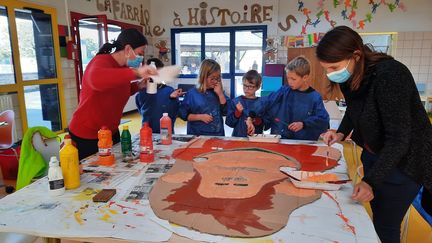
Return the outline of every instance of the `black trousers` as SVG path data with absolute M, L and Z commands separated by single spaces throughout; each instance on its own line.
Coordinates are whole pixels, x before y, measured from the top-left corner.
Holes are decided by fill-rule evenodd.
M 76 146 L 78 150 L 79 156 L 79 160 L 81 160 L 89 156 L 98 152 L 98 147 L 97 142 L 98 144 L 98 139 L 87 139 L 81 138 L 75 135 L 70 131 L 69 132 L 69 133 Z M 118 131 L 113 134 L 112 135 L 113 144 L 117 144 L 120 140 L 120 136 L 119 131 Z
M 376 231 L 382 243 L 400 243 L 400 229 L 403 218 L 412 202 L 420 190 L 420 185 L 418 184 L 402 172 L 396 167 L 385 179 L 383 183 L 375 188 L 373 188 L 374 198 L 370 203 L 373 215 L 373 223 Z M 371 170 L 373 165 L 377 161 L 378 156 L 367 151 L 363 150 L 361 158 L 364 168 L 364 173 L 366 174 Z

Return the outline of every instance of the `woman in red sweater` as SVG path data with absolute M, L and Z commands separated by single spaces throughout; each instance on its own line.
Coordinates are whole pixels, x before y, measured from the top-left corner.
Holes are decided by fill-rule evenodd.
M 97 142 L 98 142 L 97 135 L 99 129 L 103 126 L 107 126 L 112 132 L 113 143 L 120 142 L 118 127 L 122 114 L 123 109 L 129 98 L 132 95 L 140 89 L 145 87 L 145 82 L 130 82 L 137 79 L 146 79 L 151 75 L 157 73 L 156 69 L 148 66 L 141 66 L 146 47 L 148 43 L 145 37 L 140 32 L 135 29 L 124 29 L 113 43 L 105 43 L 94 58 L 89 63 L 84 73 L 78 108 L 74 113 L 69 126 L 69 132 L 79 151 L 79 159 L 82 159 L 98 151 Z

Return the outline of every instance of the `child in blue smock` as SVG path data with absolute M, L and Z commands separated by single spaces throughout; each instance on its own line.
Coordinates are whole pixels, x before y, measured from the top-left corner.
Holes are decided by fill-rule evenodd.
M 279 90 L 272 93 L 266 98 L 266 109 L 271 120 L 271 134 L 280 134 L 282 138 L 290 139 L 311 140 L 317 140 L 321 133 L 325 132 L 329 126 L 329 116 L 325 108 L 320 94 L 309 86 L 308 82 L 310 71 L 310 65 L 308 60 L 303 56 L 298 56 L 288 63 L 285 69 L 288 85 L 282 86 Z
M 225 124 L 233 128 L 232 136 L 239 137 L 247 137 L 248 135 L 259 134 L 263 132 L 264 126 L 263 112 L 259 113 L 258 111 L 262 111 L 264 110 L 259 108 L 259 97 L 256 97 L 256 91 L 261 87 L 262 79 L 260 74 L 255 70 L 250 70 L 242 77 L 244 95 L 242 95 L 233 99 L 228 102 L 228 110 Z
M 210 59 L 206 59 L 201 62 L 198 81 L 200 87 L 190 89 L 186 94 L 179 108 L 179 117 L 187 122 L 187 134 L 198 135 L 223 136 L 225 135 L 224 130 L 223 117 L 226 113 L 227 98 L 224 94 L 221 79 L 221 66 L 215 61 Z
M 158 84 L 156 94 L 148 94 L 146 89 L 142 89 L 135 97 L 136 106 L 142 117 L 142 122 L 149 122 L 149 124 L 152 129 L 153 133 L 160 133 L 160 120 L 163 113 L 167 113 L 171 119 L 172 123 L 172 131 L 174 135 L 174 124 L 176 119 L 179 106 L 179 101 L 178 97 L 184 94 L 181 89 L 175 89 L 171 87 L 164 84 Z M 163 62 L 157 58 L 151 58 L 146 61 L 148 66 L 152 61 L 158 69 L 164 66 Z

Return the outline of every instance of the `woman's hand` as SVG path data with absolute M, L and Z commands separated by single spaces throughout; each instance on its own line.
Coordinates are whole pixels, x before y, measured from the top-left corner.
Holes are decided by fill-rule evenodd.
M 147 80 L 149 79 L 141 79 L 140 81 L 139 79 L 137 86 L 138 84 L 138 89 L 141 89 L 139 90 L 146 88 L 147 84 Z
M 170 98 L 176 98 L 184 95 L 186 92 L 183 92 L 181 88 L 179 89 L 177 89 L 173 91 L 170 95 Z
M 332 130 L 328 130 L 328 131 L 322 134 L 321 136 L 325 144 L 329 145 L 329 146 L 337 142 L 341 142 L 344 137 L 344 134 L 340 133 L 336 133 L 336 132 Z
M 153 67 L 148 65 L 144 65 L 136 69 L 137 73 L 137 76 L 145 79 L 149 78 L 152 75 L 158 75 L 158 73 L 157 69 Z
M 288 125 L 288 129 L 294 132 L 297 132 L 303 129 L 304 125 L 303 122 L 294 122 Z
M 363 181 L 359 182 L 361 183 L 356 184 L 353 190 L 352 199 L 361 202 L 367 202 L 371 201 L 374 197 L 373 191 L 370 185 Z

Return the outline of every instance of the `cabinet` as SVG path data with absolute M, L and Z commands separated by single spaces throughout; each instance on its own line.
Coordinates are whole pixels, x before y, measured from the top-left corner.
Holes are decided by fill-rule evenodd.
M 303 48 L 288 48 L 288 62 L 300 55 L 304 56 L 309 60 L 311 65 L 310 82 L 310 86 L 314 88 L 318 92 L 319 92 L 324 100 L 330 100 L 343 99 L 343 96 L 340 90 L 338 85 L 336 85 L 334 90 L 330 93 L 330 81 L 327 79 L 326 74 L 315 55 L 316 47 L 307 47 Z

